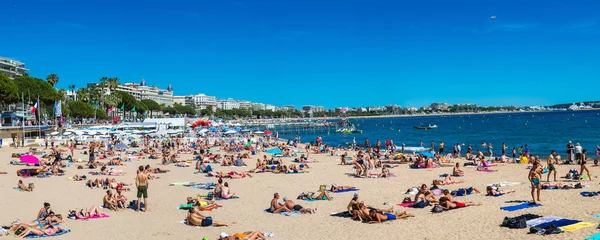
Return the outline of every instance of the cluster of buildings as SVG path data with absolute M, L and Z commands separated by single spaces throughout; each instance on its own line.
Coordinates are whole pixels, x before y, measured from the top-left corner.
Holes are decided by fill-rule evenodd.
M 25 64 L 21 62 L 12 59 L 1 57 L 0 58 L 0 73 L 1 73 L 7 76 L 12 79 L 12 78 L 25 75 L 28 70 L 25 66 Z

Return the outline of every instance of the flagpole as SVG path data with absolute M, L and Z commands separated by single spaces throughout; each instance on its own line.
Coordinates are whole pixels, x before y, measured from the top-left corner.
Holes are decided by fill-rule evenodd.
M 25 123 L 24 125 L 25 119 L 25 109 L 24 98 L 24 94 L 22 91 L 22 110 L 23 108 L 22 115 L 22 130 L 23 136 L 22 143 L 24 143 L 25 137 L 25 133 L 24 129 Z
M 41 116 L 40 112 L 41 108 L 41 103 L 39 101 L 39 94 L 38 97 L 37 102 L 39 106 L 39 111 L 37 108 L 36 110 L 38 113 L 38 137 L 41 137 Z

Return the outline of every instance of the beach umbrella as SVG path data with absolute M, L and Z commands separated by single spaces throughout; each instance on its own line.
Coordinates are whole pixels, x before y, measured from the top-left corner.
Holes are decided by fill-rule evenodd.
M 197 132 L 201 133 L 204 133 L 210 131 L 207 129 L 202 129 Z
M 64 136 L 68 136 L 74 133 L 72 132 L 64 132 L 63 134 Z
M 254 134 L 262 134 L 265 132 L 261 131 L 255 131 Z
M 50 133 L 51 136 L 55 136 L 59 134 L 59 132 L 54 132 Z
M 228 131 L 224 132 L 224 134 L 234 134 L 238 132 L 235 130 L 226 130 Z
M 115 145 L 116 148 L 125 149 L 127 149 L 127 145 L 126 145 L 123 143 L 119 143 Z
M 270 131 L 268 131 L 263 134 L 265 135 L 270 135 L 273 133 Z
M 39 163 L 39 159 L 36 157 L 32 155 L 24 155 L 20 157 L 20 160 L 25 163 L 32 164 L 37 164 Z
M 84 135 L 84 132 L 76 132 L 75 134 L 79 136 Z

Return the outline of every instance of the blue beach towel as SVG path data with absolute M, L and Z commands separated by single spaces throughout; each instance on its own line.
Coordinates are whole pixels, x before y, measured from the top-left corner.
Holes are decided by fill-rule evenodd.
M 294 211 L 292 212 L 281 212 L 278 214 L 282 215 L 287 216 L 293 216 L 298 215 L 301 213 L 298 211 Z M 268 208 L 263 211 L 267 213 L 271 213 L 273 212 L 269 209 L 271 208 Z
M 543 228 L 545 228 L 551 225 L 553 225 L 556 227 L 561 227 L 566 226 L 577 223 L 582 222 L 578 220 L 566 219 L 559 219 L 561 220 L 557 220 L 536 225 L 536 227 Z
M 346 189 L 335 191 L 334 193 L 350 192 L 353 191 L 358 191 L 361 189 L 355 188 L 348 188 L 350 189 Z M 329 190 L 327 190 L 330 192 L 333 192 Z
M 59 233 L 52 235 L 44 235 L 40 236 L 33 234 L 31 234 L 25 237 L 26 238 L 40 238 L 51 237 L 55 237 L 63 235 L 68 233 L 72 230 L 66 229 Z
M 591 236 L 586 237 L 585 240 L 600 240 L 600 233 L 597 233 Z
M 499 208 L 502 210 L 510 212 L 524 209 L 536 207 L 543 206 L 540 204 L 533 204 L 528 202 L 517 205 L 501 207 Z
M 580 192 L 581 196 L 586 197 L 590 197 L 597 196 L 600 194 L 597 192 L 581 192 L 581 194 Z

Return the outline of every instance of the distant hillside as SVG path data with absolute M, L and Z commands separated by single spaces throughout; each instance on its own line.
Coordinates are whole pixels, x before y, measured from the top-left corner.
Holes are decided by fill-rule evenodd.
M 594 108 L 600 108 L 600 101 L 588 101 L 582 103 L 587 106 L 591 106 Z M 572 103 L 567 103 L 563 104 L 558 104 L 550 106 L 548 106 L 546 107 L 552 108 L 556 108 L 565 109 L 574 104 Z M 578 102 L 576 104 L 578 105 L 582 102 Z

